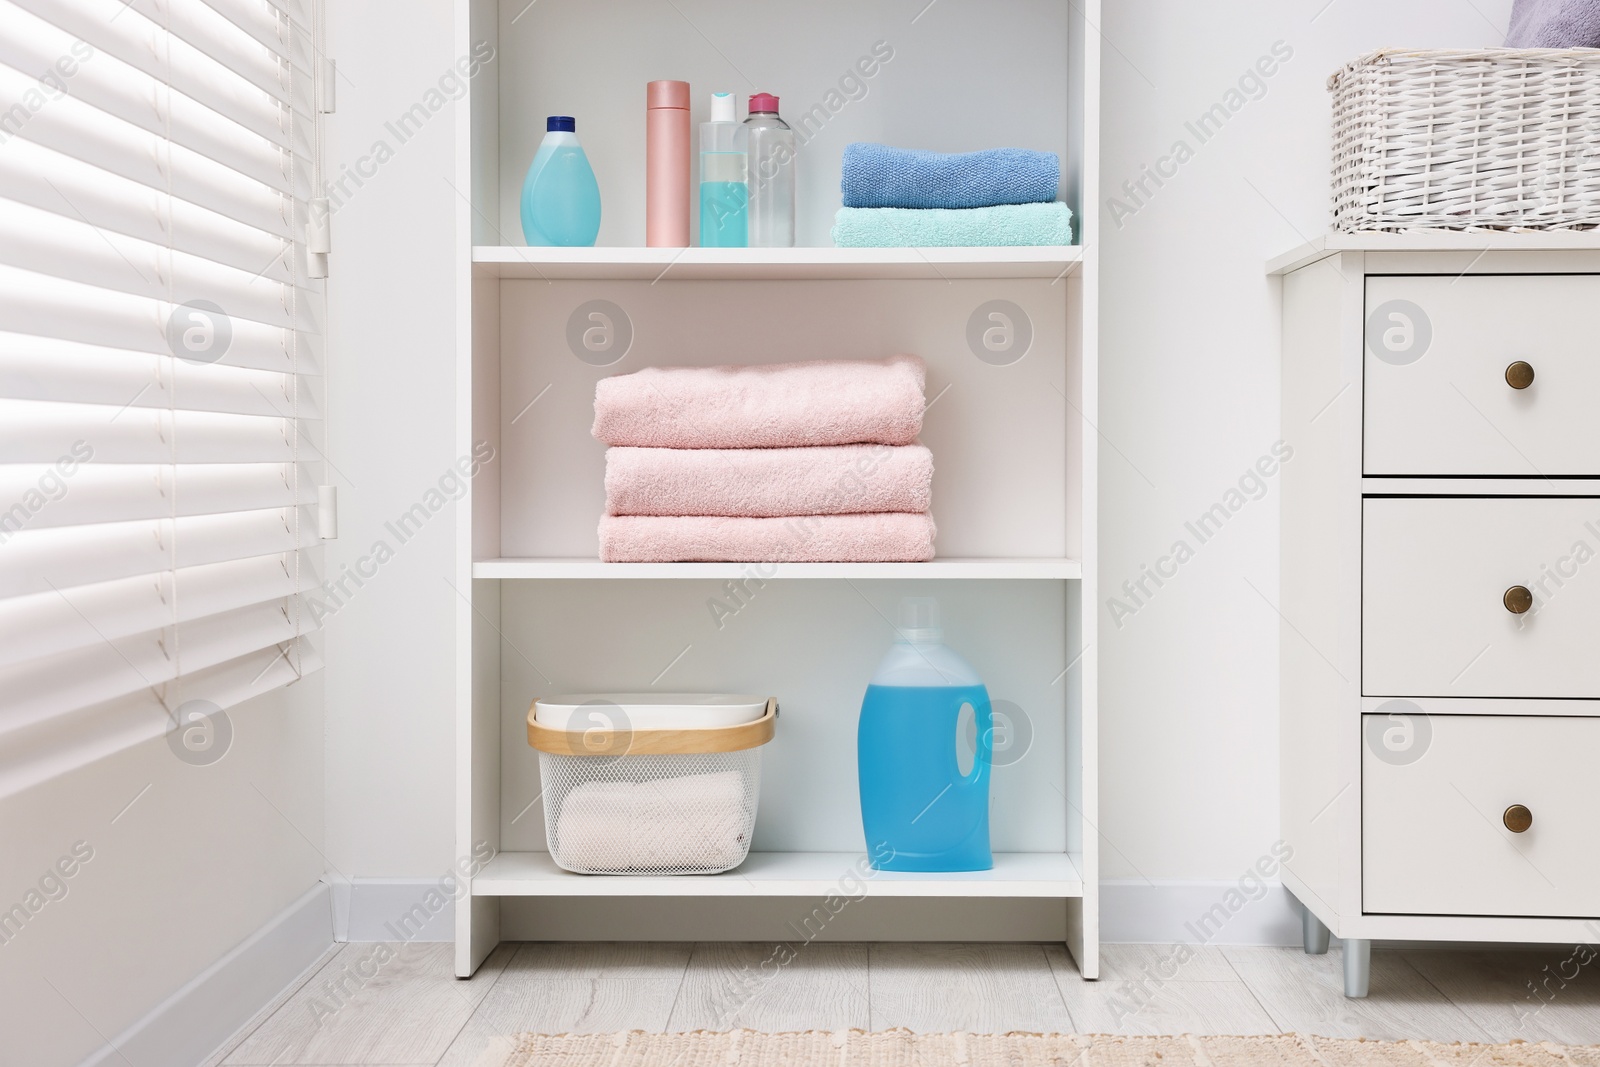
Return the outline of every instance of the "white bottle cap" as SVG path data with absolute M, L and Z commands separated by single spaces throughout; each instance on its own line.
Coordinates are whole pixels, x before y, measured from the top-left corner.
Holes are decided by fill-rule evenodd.
M 732 93 L 721 92 L 711 94 L 711 122 L 736 122 L 736 100 Z
M 934 597 L 903 597 L 899 606 L 899 635 L 902 640 L 915 644 L 938 644 L 942 639 L 938 602 Z

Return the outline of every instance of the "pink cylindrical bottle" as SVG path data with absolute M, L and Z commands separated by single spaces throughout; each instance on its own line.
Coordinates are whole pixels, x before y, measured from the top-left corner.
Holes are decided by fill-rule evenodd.
M 647 95 L 646 192 L 646 245 L 652 247 L 687 247 L 690 242 L 691 155 L 690 128 L 690 84 L 683 81 L 663 80 L 648 83 Z

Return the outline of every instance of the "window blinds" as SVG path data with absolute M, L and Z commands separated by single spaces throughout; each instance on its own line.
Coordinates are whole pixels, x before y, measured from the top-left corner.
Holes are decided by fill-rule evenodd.
M 318 179 L 312 24 L 307 0 L 0 0 L 0 795 L 177 728 L 182 707 L 223 708 L 300 678 L 321 666 L 303 593 L 314 587 L 315 503 L 320 464 L 320 284 L 307 281 L 304 240 L 309 202 Z

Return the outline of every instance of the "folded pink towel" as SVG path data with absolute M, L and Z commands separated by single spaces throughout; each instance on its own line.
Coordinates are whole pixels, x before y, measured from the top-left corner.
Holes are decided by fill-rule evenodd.
M 788 517 L 604 516 L 599 524 L 600 558 L 608 562 L 748 561 L 757 562 L 917 562 L 933 559 L 935 526 L 927 514 L 879 513 Z
M 702 516 L 710 515 L 760 517 L 881 512 L 928 512 L 933 468 L 930 450 L 920 445 L 860 444 L 856 445 L 755 449 L 684 449 L 613 447 L 606 452 L 606 510 L 611 515 Z
M 920 430 L 924 407 L 925 367 L 916 356 L 900 355 L 882 361 L 830 360 L 742 367 L 655 367 L 599 380 L 596 389 L 593 436 L 609 445 L 679 448 L 760 448 L 875 443 L 904 446 L 914 442 Z

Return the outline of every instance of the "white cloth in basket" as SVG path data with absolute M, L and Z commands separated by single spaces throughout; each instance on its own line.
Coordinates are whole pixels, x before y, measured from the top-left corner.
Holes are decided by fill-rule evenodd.
M 564 799 L 557 820 L 556 860 L 565 868 L 594 872 L 644 872 L 705 871 L 725 869 L 741 864 L 747 851 L 746 830 L 748 818 L 742 775 L 731 771 L 637 782 L 589 782 L 573 788 Z

